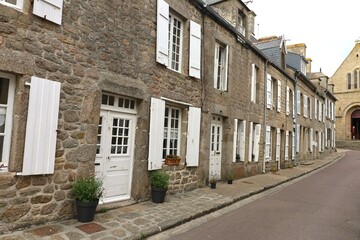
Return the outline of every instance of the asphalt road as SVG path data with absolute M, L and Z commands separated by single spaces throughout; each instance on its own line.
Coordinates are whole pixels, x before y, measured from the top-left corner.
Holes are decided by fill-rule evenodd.
M 200 240 L 204 239 L 229 240 L 237 239 L 246 240 L 319 240 L 360 240 L 360 151 L 349 151 L 344 158 L 332 165 L 295 183 L 285 187 L 274 193 L 243 206 L 207 222 L 180 235 L 172 236 L 171 239 Z

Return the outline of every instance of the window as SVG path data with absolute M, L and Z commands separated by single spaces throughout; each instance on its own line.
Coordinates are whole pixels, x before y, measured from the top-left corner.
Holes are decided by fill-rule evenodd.
M 272 109 L 273 103 L 273 82 L 272 78 L 270 74 L 267 74 L 267 104 L 266 102 L 267 106 L 268 109 Z
M 297 112 L 299 116 L 301 112 L 301 94 L 299 90 L 297 92 Z
M 303 113 L 304 117 L 306 117 L 307 119 L 308 115 L 308 102 L 307 95 L 303 95 L 303 107 L 304 105 L 303 109 Z
M 259 98 L 260 85 L 258 79 L 259 73 L 258 75 L 259 69 L 255 64 L 252 64 L 252 68 L 251 85 L 251 102 L 258 103 L 260 99 Z
M 348 73 L 347 76 L 348 89 L 351 89 L 351 73 Z
M 306 74 L 306 63 L 303 59 L 301 62 L 301 71 L 305 76 Z
M 8 6 L 14 7 L 18 9 L 22 9 L 23 5 L 23 0 L 0 0 L 0 3 Z
M 281 82 L 279 79 L 277 82 L 277 112 L 281 112 Z
M 168 46 L 169 54 L 169 68 L 179 72 L 181 71 L 181 62 L 182 40 L 182 27 L 183 25 L 180 19 L 171 14 L 169 16 L 169 42 Z
M 250 162 L 258 162 L 259 154 L 259 145 L 260 139 L 261 125 L 256 123 L 250 122 L 249 133 L 249 158 L 248 158 Z
M 358 74 L 357 70 L 354 70 L 354 89 L 357 89 L 358 85 Z
M 15 77 L 11 75 L 0 73 L 0 170 L 6 168 L 8 165 L 9 158 L 11 137 L 12 119 L 13 106 L 15 89 Z
M 271 160 L 272 152 L 272 144 L 271 146 L 272 140 L 272 133 L 271 128 L 270 126 L 266 126 L 266 135 L 265 152 L 265 159 L 266 161 L 270 161 Z
M 289 131 L 286 131 L 285 138 L 285 153 L 284 160 L 286 161 L 288 160 L 289 152 Z
M 228 46 L 224 46 L 216 42 L 215 47 L 215 53 L 214 74 L 214 87 L 219 90 L 226 91 L 227 91 L 227 85 L 228 57 Z
M 162 155 L 163 159 L 168 155 L 179 155 L 180 153 L 179 147 L 180 139 L 180 124 L 181 120 L 180 109 L 171 107 L 165 107 L 164 131 L 163 146 L 163 153 Z
M 245 36 L 245 16 L 241 10 L 238 10 L 237 20 L 236 24 L 236 28 L 241 34 Z
M 288 116 L 290 113 L 290 90 L 288 86 L 286 86 L 286 115 Z
M 149 139 L 149 149 L 148 170 L 162 169 L 163 159 L 168 155 L 178 155 L 185 158 L 187 166 L 198 166 L 199 158 L 200 132 L 201 110 L 200 108 L 193 107 L 186 103 L 170 100 L 172 99 L 162 100 L 164 99 L 151 98 L 150 120 Z M 187 129 L 181 129 L 181 124 L 187 122 Z M 172 102 L 175 102 L 179 107 L 171 106 Z M 179 149 L 185 147 L 186 147 L 186 151 L 181 150 Z M 186 136 L 186 139 L 180 139 L 182 136 Z
M 234 122 L 234 153 L 233 162 L 244 161 L 245 159 L 245 146 L 246 142 L 245 139 L 246 125 L 246 121 L 242 120 L 235 119 Z

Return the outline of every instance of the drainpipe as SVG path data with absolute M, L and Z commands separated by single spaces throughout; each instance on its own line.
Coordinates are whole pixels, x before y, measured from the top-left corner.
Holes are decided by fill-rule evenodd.
M 314 118 L 314 115 L 312 119 L 313 121 L 313 137 L 312 135 L 313 142 L 317 142 L 316 136 L 316 132 L 315 128 L 316 126 L 316 122 Z M 315 145 L 315 149 L 313 143 L 311 143 L 311 145 L 313 152 L 313 159 L 316 160 L 316 147 Z M 317 90 L 316 92 L 315 90 L 315 96 L 316 94 Z M 313 101 L 314 103 L 316 102 L 314 101 Z M 312 110 L 314 109 L 312 108 L 311 108 Z M 315 101 L 315 98 L 314 99 Z
M 263 144 L 264 148 L 263 154 L 264 152 L 263 161 L 262 172 L 265 173 L 266 173 L 265 168 L 265 161 L 266 137 L 266 122 L 267 104 L 267 67 L 269 60 L 266 60 L 264 70 L 264 112 L 263 129 Z
M 298 102 L 298 98 L 297 100 L 298 94 L 298 84 L 297 86 L 298 77 L 300 73 L 301 72 L 297 70 L 294 75 L 295 87 L 294 86 L 295 102 L 295 128 L 294 130 L 295 134 L 294 143 L 295 147 L 294 162 L 294 166 L 296 166 L 298 165 L 297 152 L 298 154 L 297 143 L 298 135 L 298 133 L 299 135 L 297 126 L 298 124 L 298 108 L 297 110 Z

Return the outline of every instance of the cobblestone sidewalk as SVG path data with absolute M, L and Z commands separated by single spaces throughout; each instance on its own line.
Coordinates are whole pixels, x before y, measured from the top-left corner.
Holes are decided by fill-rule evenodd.
M 341 158 L 344 154 L 343 150 L 336 153 L 332 154 L 321 160 L 311 161 L 290 169 L 280 170 L 275 173 L 262 174 L 234 181 L 232 185 L 224 183 L 218 183 L 216 189 L 204 188 L 194 190 L 181 195 L 167 196 L 164 204 L 155 204 L 149 201 L 111 210 L 107 212 L 96 214 L 94 222 L 88 223 L 80 223 L 73 219 L 65 221 L 48 224 L 0 236 L 0 240 L 24 240 L 47 239 L 55 240 L 76 239 L 99 239 L 103 240 L 122 239 L 143 239 L 147 237 L 189 221 L 219 209 L 263 191 L 311 172 Z

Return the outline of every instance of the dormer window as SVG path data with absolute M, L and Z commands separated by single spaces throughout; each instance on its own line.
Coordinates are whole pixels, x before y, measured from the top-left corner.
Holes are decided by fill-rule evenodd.
M 300 67 L 302 68 L 300 69 L 303 74 L 306 75 L 306 63 L 303 59 L 300 64 L 302 65 Z
M 236 24 L 236 28 L 241 34 L 245 36 L 245 15 L 242 11 L 238 10 L 237 20 Z

